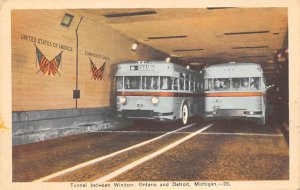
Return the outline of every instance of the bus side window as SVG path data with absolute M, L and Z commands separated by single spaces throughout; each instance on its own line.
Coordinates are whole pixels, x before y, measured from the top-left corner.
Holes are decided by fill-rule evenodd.
M 185 90 L 188 91 L 189 89 L 189 81 L 190 83 L 189 79 L 191 77 L 187 74 L 186 73 L 185 80 Z
M 196 90 L 196 92 L 200 92 L 200 83 L 198 82 L 196 82 L 195 92 Z
M 172 78 L 173 82 L 173 90 L 178 90 L 179 83 L 179 79 L 174 77 Z
M 181 72 L 180 75 L 179 83 L 180 87 L 180 90 L 184 90 L 184 76 Z
M 160 81 L 161 82 L 160 86 L 162 90 L 171 90 L 171 83 L 172 85 L 171 77 L 163 76 L 161 76 Z
M 195 77 L 193 76 L 191 76 L 190 86 L 190 90 L 193 91 L 194 91 L 195 87 Z
M 204 90 L 204 86 L 202 82 L 200 85 L 200 87 L 199 92 L 203 92 Z

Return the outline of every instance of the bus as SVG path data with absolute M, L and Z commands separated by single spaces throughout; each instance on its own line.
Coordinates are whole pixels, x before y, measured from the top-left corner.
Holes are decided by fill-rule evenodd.
M 254 120 L 261 125 L 265 125 L 266 96 L 266 86 L 262 68 L 259 64 L 251 63 L 226 63 L 222 64 L 218 64 L 209 66 L 205 69 L 204 73 L 205 93 L 204 91 L 205 101 L 205 113 L 204 117 L 209 119 L 212 118 L 240 118 L 248 120 Z
M 169 62 L 161 61 L 138 61 L 136 62 L 132 62 L 120 63 L 117 67 L 115 82 L 116 86 L 116 100 L 118 116 L 127 118 L 138 119 L 152 119 L 161 121 L 174 120 L 181 120 L 183 124 L 187 124 L 191 116 L 200 115 L 200 111 L 205 101 L 200 101 L 199 95 L 204 91 L 204 84 L 201 78 L 203 78 L 203 74 L 186 68 L 182 66 Z

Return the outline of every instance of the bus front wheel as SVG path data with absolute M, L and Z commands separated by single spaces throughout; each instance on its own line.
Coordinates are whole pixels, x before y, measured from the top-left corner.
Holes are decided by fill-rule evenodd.
M 185 102 L 182 108 L 182 122 L 184 125 L 188 123 L 189 112 L 188 107 L 186 103 Z

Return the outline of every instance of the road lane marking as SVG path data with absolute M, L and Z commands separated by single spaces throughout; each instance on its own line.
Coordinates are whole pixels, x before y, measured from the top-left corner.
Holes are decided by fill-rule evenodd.
M 141 133 L 154 134 L 158 134 L 167 133 L 167 131 L 101 131 L 101 133 Z M 98 130 L 97 132 L 99 132 Z
M 205 130 L 214 125 L 212 124 L 210 124 L 195 132 L 194 132 L 189 135 L 184 137 L 165 147 L 151 154 L 144 157 L 125 166 L 113 172 L 94 181 L 95 182 L 104 182 L 108 181 L 113 178 L 135 167 L 163 153 L 175 147 L 193 137 L 199 134 Z
M 205 133 L 201 133 L 201 135 L 233 135 L 250 136 L 269 136 L 280 137 L 284 135 L 282 134 L 278 134 L 270 133 L 272 134 L 256 133 L 229 133 L 211 132 L 203 132 Z M 139 134 L 143 133 L 150 134 L 157 134 L 166 133 L 166 131 L 106 131 L 104 132 L 112 133 L 139 133 Z M 182 132 L 178 131 L 180 132 L 174 132 L 177 134 L 190 134 L 193 132 Z M 103 132 L 105 131 L 101 131 Z
M 274 137 L 278 136 L 279 137 L 283 136 L 283 134 L 267 134 L 251 133 L 225 133 L 211 132 L 207 132 L 205 133 L 200 133 L 203 135 L 230 135 L 245 136 L 267 136 Z
M 103 160 L 117 155 L 124 152 L 128 151 L 132 149 L 137 148 L 152 142 L 162 138 L 171 134 L 179 131 L 193 126 L 197 124 L 195 123 L 193 123 L 188 125 L 177 129 L 173 131 L 168 132 L 160 136 L 154 138 L 126 148 L 110 154 L 94 159 L 83 163 L 79 164 L 67 169 L 59 171 L 44 177 L 38 179 L 33 181 L 34 182 L 39 182 L 46 181 L 48 180 L 59 176 L 73 171 L 84 167 L 95 163 Z

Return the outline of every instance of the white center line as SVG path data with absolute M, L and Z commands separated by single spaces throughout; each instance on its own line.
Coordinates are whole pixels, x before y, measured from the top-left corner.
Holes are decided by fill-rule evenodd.
M 212 124 L 210 124 L 197 131 L 192 133 L 189 135 L 184 137 L 177 141 L 151 154 L 144 157 L 125 166 L 113 172 L 94 181 L 95 182 L 104 182 L 108 181 L 113 178 L 135 167 L 153 158 L 171 149 L 182 143 L 195 136 L 199 134 L 210 127 L 214 125 Z
M 162 135 L 146 141 L 140 143 L 124 149 L 118 151 L 92 160 L 79 164 L 67 169 L 59 171 L 49 175 L 33 181 L 34 182 L 40 182 L 45 181 L 70 172 L 84 167 L 95 163 L 111 157 L 115 156 L 119 154 L 130 150 L 136 148 L 140 147 L 149 143 L 155 141 L 171 134 L 190 127 L 194 126 L 197 123 L 193 123 L 186 126 L 180 128 L 173 131 L 168 132 Z

